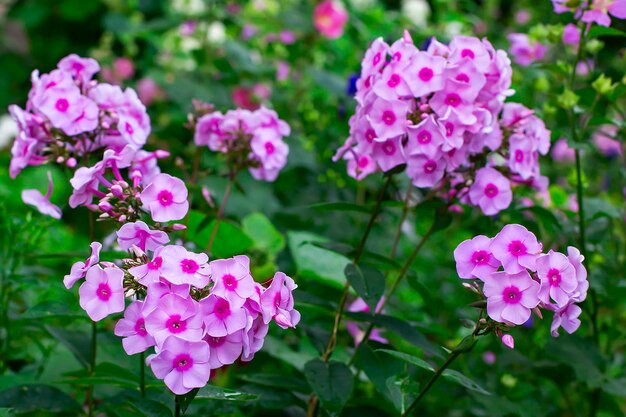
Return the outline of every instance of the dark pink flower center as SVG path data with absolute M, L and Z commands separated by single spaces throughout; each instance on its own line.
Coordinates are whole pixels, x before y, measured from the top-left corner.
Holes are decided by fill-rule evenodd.
M 214 348 L 222 346 L 225 342 L 226 341 L 226 337 L 215 337 L 209 336 L 204 340 L 206 340 L 210 347 Z
M 474 264 L 481 265 L 487 264 L 489 261 L 491 256 L 489 252 L 482 250 L 481 250 L 474 252 L 472 255 L 472 259 L 471 259 Z
M 110 286 L 106 283 L 100 283 L 97 288 L 96 293 L 97 297 L 102 301 L 107 301 L 110 299 L 112 291 L 111 292 Z
M 392 74 L 387 83 L 388 86 L 392 88 L 396 87 L 400 82 L 401 80 L 398 74 Z
M 84 65 L 79 62 L 75 61 L 74 61 L 71 66 L 73 70 L 77 72 L 77 73 L 83 70 L 84 69 Z
M 502 293 L 503 301 L 508 304 L 516 304 L 520 302 L 522 297 L 522 294 L 518 287 L 512 285 L 510 286 L 505 288 Z
M 446 122 L 445 125 L 446 136 L 451 136 L 454 132 L 454 126 L 452 123 L 448 122 Z
M 397 60 L 395 61 L 400 61 L 402 57 L 402 54 L 400 52 L 396 52 L 395 54 L 394 52 L 392 59 Z
M 519 150 L 516 150 L 514 154 L 515 160 L 517 162 L 523 162 L 524 158 L 524 154 L 523 151 L 518 149 Z
M 458 81 L 466 83 L 469 83 L 470 80 L 466 73 L 460 73 L 454 78 Z
M 147 332 L 145 328 L 145 322 L 144 318 L 139 318 L 136 322 L 134 328 L 134 329 L 137 334 L 138 335 L 143 337 L 147 335 Z
M 446 96 L 445 101 L 444 99 L 445 103 L 446 104 L 452 107 L 456 107 L 461 104 L 461 99 L 459 95 L 455 93 L 451 93 Z
M 492 198 L 493 198 L 498 195 L 499 191 L 498 187 L 494 184 L 492 183 L 488 183 L 490 184 L 487 184 L 484 190 L 484 193 L 487 197 Z
M 423 130 L 419 132 L 417 136 L 418 142 L 422 144 L 426 144 L 430 143 L 432 139 L 432 135 L 429 131 L 425 130 Z
M 269 141 L 265 143 L 265 149 L 267 154 L 270 155 L 274 153 L 275 149 L 274 144 L 271 142 Z
M 424 164 L 423 169 L 425 173 L 430 174 L 435 171 L 437 167 L 437 163 L 435 161 L 429 160 Z
M 238 282 L 234 276 L 230 274 L 225 274 L 222 278 L 224 285 L 227 290 L 234 291 L 237 287 Z
M 180 263 L 182 271 L 185 273 L 190 274 L 194 274 L 199 268 L 199 266 L 194 260 L 190 259 L 183 259 Z
M 428 67 L 424 67 L 419 71 L 418 76 L 423 82 L 427 82 L 430 81 L 433 77 L 434 73 L 432 69 Z
M 516 241 L 513 241 L 509 244 L 508 249 L 511 254 L 515 256 L 519 256 L 523 255 L 527 253 L 527 249 L 525 245 L 520 241 L 518 240 L 514 240 Z
M 174 315 L 170 316 L 166 322 L 166 327 L 171 333 L 175 334 L 180 333 L 186 330 L 186 321 L 182 320 L 181 319 L 180 315 L 175 314 L 177 315 Z
M 173 201 L 173 194 L 168 190 L 162 190 L 157 194 L 157 199 L 161 205 L 165 207 L 170 205 Z
M 273 301 L 274 306 L 278 308 L 280 306 L 281 302 L 281 294 L 279 290 L 275 295 Z
M 214 313 L 218 319 L 223 320 L 229 316 L 230 314 L 230 305 L 228 301 L 223 299 L 218 299 L 214 307 Z
M 560 283 L 562 278 L 559 270 L 555 268 L 551 268 L 548 272 L 547 274 L 548 280 L 551 286 L 558 286 Z
M 381 60 L 381 55 L 382 54 L 378 53 L 374 56 L 373 61 L 373 65 L 377 65 Z
M 153 270 L 158 270 L 162 265 L 162 257 L 159 256 L 155 258 L 152 261 L 147 264 L 148 265 L 148 269 Z
M 386 110 L 388 111 L 384 111 L 382 115 L 382 121 L 387 125 L 391 125 L 395 123 L 396 119 L 396 117 L 393 111 Z
M 475 57 L 475 55 L 473 51 L 469 49 L 463 49 L 461 52 L 461 57 L 466 58 L 474 59 Z
M 172 367 L 179 372 L 184 372 L 190 369 L 193 365 L 193 360 L 189 354 L 185 353 L 181 353 L 174 358 L 172 363 Z
M 376 134 L 374 130 L 372 129 L 368 129 L 365 134 L 366 140 L 371 144 L 376 137 Z
M 359 168 L 363 169 L 367 167 L 369 164 L 369 160 L 367 156 L 361 156 L 358 161 L 358 164 Z
M 384 144 L 383 149 L 384 153 L 389 156 L 393 155 L 395 153 L 396 149 L 396 148 L 393 142 L 388 142 Z
M 60 112 L 66 112 L 69 106 L 69 102 L 65 99 L 63 98 L 56 100 L 55 108 Z

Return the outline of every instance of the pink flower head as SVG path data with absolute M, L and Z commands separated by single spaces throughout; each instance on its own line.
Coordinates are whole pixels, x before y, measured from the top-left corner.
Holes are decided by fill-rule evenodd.
M 493 256 L 501 262 L 506 272 L 510 274 L 515 274 L 523 271 L 527 268 L 535 272 L 536 268 L 536 262 L 542 250 L 542 245 L 537 240 L 536 236 L 524 227 L 518 224 L 510 224 L 505 226 L 492 240 L 490 247 Z
M 520 134 L 512 134 L 509 138 L 510 145 L 509 152 L 509 158 L 508 165 L 511 171 L 519 175 L 522 179 L 527 180 L 532 178 L 538 170 L 538 155 L 534 148 L 532 140 Z
M 469 195 L 471 203 L 480 207 L 484 214 L 489 215 L 494 215 L 506 208 L 511 204 L 512 198 L 512 193 L 509 180 L 496 169 L 489 167 L 484 167 L 477 171 L 474 183 L 470 186 Z
M 364 83 L 367 88 L 372 87 L 368 80 L 370 76 L 378 74 L 386 63 L 386 59 L 389 47 L 384 41 L 382 37 L 379 37 L 372 42 L 365 54 L 361 64 L 361 76 L 360 81 Z
M 124 303 L 124 294 L 123 281 L 124 273 L 119 267 L 108 267 L 103 269 L 98 265 L 94 265 L 87 270 L 85 282 L 79 287 L 80 305 L 87 313 L 93 321 L 98 321 L 111 314 L 123 311 L 125 306 Z
M 527 271 L 524 270 L 515 274 L 510 274 L 506 272 L 494 272 L 485 282 L 483 291 L 487 299 L 487 310 L 489 317 L 496 321 L 509 324 L 520 325 L 524 323 L 530 318 L 531 310 L 539 304 L 538 292 L 540 285 L 532 279 Z
M 215 284 L 212 289 L 212 293 L 228 300 L 230 304 L 233 308 L 241 307 L 247 299 L 255 294 L 255 283 L 250 273 L 248 258 L 239 256 L 241 257 L 216 260 L 210 262 L 212 280 Z M 245 260 L 248 260 L 247 266 Z
M 403 75 L 405 72 L 403 67 L 404 63 L 394 62 L 389 65 L 383 70 L 382 77 L 375 83 L 373 91 L 377 96 L 390 101 L 393 100 L 404 97 L 411 96 L 408 83 L 404 80 Z
M 491 239 L 483 235 L 479 235 L 471 239 L 466 240 L 460 243 L 454 251 L 454 256 L 456 263 L 456 269 L 460 278 L 467 279 L 472 279 L 477 278 L 485 282 L 490 277 L 492 273 L 497 271 L 501 264 L 493 255 L 490 248 Z
M 254 319 L 248 315 L 246 327 L 244 328 L 243 345 L 243 351 L 241 359 L 243 361 L 249 361 L 253 359 L 255 353 L 259 351 L 263 346 L 265 337 L 267 334 L 269 329 L 269 325 L 265 323 L 262 316 L 259 316 Z
M 444 131 L 437 123 L 432 115 L 431 115 L 417 125 L 408 125 L 408 138 L 407 147 L 409 155 L 419 154 L 428 155 L 434 155 L 441 149 L 444 142 Z
M 247 321 L 247 315 L 246 310 L 242 307 L 234 307 L 224 298 L 212 294 L 200 301 L 203 316 L 207 335 L 214 337 L 222 337 L 228 335 L 245 328 Z
M 125 351 L 128 355 L 131 355 L 142 352 L 155 345 L 155 340 L 147 331 L 145 325 L 145 316 L 142 314 L 143 302 L 137 300 L 130 304 L 126 309 L 124 313 L 124 317 L 117 322 L 113 333 L 117 336 L 123 337 L 122 344 Z
M 155 309 L 145 316 L 145 327 L 149 334 L 153 336 L 158 346 L 161 346 L 166 339 L 171 335 L 175 335 L 186 340 L 201 340 L 204 335 L 202 316 L 198 314 L 199 310 L 198 303 L 188 296 L 186 298 L 182 296 L 174 294 L 166 294 L 160 298 Z
M 563 43 L 569 45 L 578 46 L 581 37 L 580 32 L 576 25 L 572 23 L 565 25 L 562 38 Z
M 389 101 L 378 98 L 373 102 L 370 113 L 367 117 L 379 140 L 384 140 L 393 138 L 405 134 L 407 130 L 407 124 L 406 115 L 410 109 L 409 102 L 397 100 Z
M 144 315 L 147 315 L 156 309 L 161 298 L 169 294 L 175 294 L 185 299 L 189 298 L 190 292 L 190 284 L 180 285 L 171 284 L 163 280 L 156 283 L 148 283 L 146 297 L 144 300 L 144 305 L 142 311 Z
M 594 22 L 599 25 L 608 27 L 612 23 L 609 14 L 619 19 L 626 19 L 626 0 L 593 0 L 588 10 L 584 12 L 581 19 L 583 22 L 590 23 Z
M 166 95 L 162 89 L 153 78 L 148 77 L 144 77 L 137 82 L 137 90 L 138 96 L 142 103 L 148 106 L 155 101 L 162 99 Z
M 48 186 L 46 194 L 44 196 L 38 189 L 33 189 L 23 190 L 21 196 L 24 203 L 34 206 L 41 213 L 52 217 L 56 219 L 61 219 L 62 212 L 60 208 L 50 202 L 50 197 L 53 189 L 53 185 L 51 173 L 48 170 Z
M 547 50 L 547 46 L 543 45 L 536 41 L 532 41 L 527 34 L 519 33 L 513 33 L 506 36 L 511 43 L 510 53 L 513 55 L 513 59 L 516 64 L 523 66 L 527 66 L 543 58 Z
M 372 157 L 364 152 L 363 153 L 359 152 L 359 149 L 354 149 L 345 153 L 344 158 L 348 160 L 347 169 L 349 175 L 357 180 L 360 180 L 366 177 L 366 176 L 379 170 L 377 164 Z
M 585 258 L 584 257 L 577 248 L 571 246 L 567 248 L 567 253 L 568 259 L 576 271 L 577 287 L 573 294 L 572 299 L 577 302 L 581 302 L 586 299 L 587 293 L 589 287 L 589 283 L 587 279 L 587 270 L 582 264 Z
M 277 272 L 274 276 L 271 284 L 261 295 L 260 301 L 264 323 L 268 323 L 272 318 L 282 328 L 295 327 L 300 320 L 300 313 L 294 309 L 294 300 L 291 292 L 298 287 L 293 279 L 281 272 Z
M 464 61 L 469 61 L 473 62 L 479 70 L 484 71 L 488 69 L 491 59 L 490 53 L 483 42 L 479 39 L 475 37 L 465 36 L 455 36 L 450 43 L 450 61 L 454 63 L 461 63 Z
M 208 256 L 204 253 L 194 253 L 186 250 L 183 246 L 171 245 L 163 248 L 160 254 L 162 258 L 161 274 L 166 279 L 173 284 L 179 285 L 188 284 L 200 289 L 204 288 L 210 282 L 210 268 L 208 264 Z
M 124 224 L 116 233 L 119 246 L 124 250 L 128 250 L 134 245 L 143 251 L 147 250 L 152 251 L 169 242 L 169 237 L 165 232 L 157 230 L 151 230 L 146 223 L 137 220 L 136 222 Z
M 514 338 L 509 334 L 504 334 L 501 338 L 501 342 L 508 348 L 510 349 L 514 349 Z
M 100 71 L 100 66 L 96 60 L 92 58 L 82 58 L 75 54 L 71 54 L 61 59 L 57 67 L 61 70 L 70 73 L 74 78 L 84 84 L 91 80 L 91 79 L 96 73 Z
M 161 253 L 164 247 L 158 247 L 154 252 L 153 259 L 145 264 L 129 268 L 128 272 L 137 279 L 140 284 L 147 286 L 150 284 L 159 282 L 163 260 Z
M 550 250 L 547 254 L 541 255 L 536 262 L 537 274 L 541 281 L 541 287 L 539 293 L 540 300 L 547 304 L 551 298 L 556 302 L 558 307 L 564 307 L 569 301 L 572 294 L 578 285 L 575 269 L 566 256 L 560 253 Z
M 356 322 L 346 321 L 346 327 L 351 336 L 353 337 L 355 346 L 358 346 L 361 342 L 365 333 L 363 330 L 361 330 Z M 363 299 L 359 297 L 348 307 L 348 311 L 353 312 L 370 312 L 370 309 Z M 387 339 L 382 336 L 382 331 L 378 328 L 374 328 L 371 332 L 369 339 L 381 343 L 385 344 L 389 343 Z M 380 307 L 384 301 L 384 297 L 382 297 L 377 304 L 376 311 L 380 313 L 381 312 Z
M 187 213 L 189 208 L 189 203 L 187 199 L 188 193 L 187 189 L 183 181 L 178 178 L 165 174 L 159 174 L 153 180 L 143 191 L 139 197 L 144 205 L 149 209 L 154 221 L 163 222 L 182 219 Z
M 335 39 L 339 37 L 343 34 L 344 28 L 348 20 L 348 14 L 343 5 L 337 1 L 331 0 L 324 0 L 315 7 L 313 18 L 314 25 L 321 35 L 330 39 Z
M 234 363 L 241 354 L 243 350 L 243 330 L 240 330 L 229 335 L 220 337 L 205 336 L 204 340 L 207 342 L 210 348 L 210 363 L 211 369 L 215 369 Z
M 560 138 L 562 139 L 557 140 L 552 148 L 551 155 L 553 160 L 560 162 L 571 162 L 575 160 L 575 150 L 569 147 L 565 138 Z
M 209 345 L 204 341 L 190 341 L 179 338 L 175 336 L 170 336 L 163 344 L 158 353 L 151 360 L 149 364 L 157 378 L 163 379 L 168 388 L 176 395 L 183 395 L 195 388 L 201 388 L 207 384 L 210 376 L 210 352 Z
M 420 51 L 413 56 L 409 64 L 403 71 L 403 76 L 407 83 L 411 92 L 416 97 L 424 97 L 433 92 L 438 91 L 443 88 L 444 84 L 443 73 L 446 63 L 444 58 Z
M 406 162 L 400 136 L 390 139 L 383 142 L 375 141 L 373 145 L 372 156 L 374 160 L 382 171 L 386 172 Z
M 558 330 L 561 326 L 567 333 L 572 334 L 578 329 L 581 323 L 579 317 L 582 312 L 581 308 L 577 304 L 569 303 L 564 307 L 555 309 L 553 319 L 551 326 L 551 334 L 554 338 L 559 336 Z
M 102 244 L 98 242 L 93 242 L 90 244 L 91 250 L 91 254 L 84 262 L 80 261 L 73 264 L 71 268 L 70 274 L 65 275 L 63 282 L 66 288 L 70 290 L 76 282 L 84 277 L 87 271 L 91 266 L 96 265 L 99 261 L 99 254 L 102 247 Z
M 416 154 L 409 157 L 407 161 L 407 174 L 415 186 L 419 188 L 433 187 L 443 178 L 445 170 L 446 164 L 445 160 L 440 153 L 436 153 L 432 156 L 429 156 L 420 154 Z

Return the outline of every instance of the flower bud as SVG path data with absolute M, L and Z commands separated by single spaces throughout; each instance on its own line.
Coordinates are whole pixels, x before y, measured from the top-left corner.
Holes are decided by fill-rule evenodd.
M 610 93 L 614 90 L 618 83 L 613 83 L 611 78 L 607 77 L 602 73 L 594 82 L 593 80 L 592 86 L 597 93 L 601 95 L 606 95 Z
M 562 108 L 566 109 L 573 109 L 579 101 L 579 97 L 572 91 L 568 89 L 563 92 L 562 94 L 557 97 L 557 101 Z
M 514 349 L 514 338 L 509 334 L 504 334 L 501 338 L 502 343 L 507 347 L 510 349 Z
M 187 226 L 183 224 L 173 224 L 172 226 L 172 230 L 177 231 L 183 230 L 187 229 Z
M 77 162 L 75 158 L 71 157 L 72 158 L 68 158 L 66 162 L 66 166 L 70 168 L 74 168 L 77 164 Z
M 121 198 L 123 197 L 123 188 L 118 184 L 114 184 L 110 189 L 110 190 L 114 197 Z
M 65 158 L 62 156 L 58 156 L 60 157 L 57 157 L 56 161 L 58 164 L 62 164 L 64 162 Z

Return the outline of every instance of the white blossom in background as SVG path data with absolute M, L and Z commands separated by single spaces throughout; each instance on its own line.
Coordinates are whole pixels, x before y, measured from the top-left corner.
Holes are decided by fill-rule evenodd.
M 208 26 L 207 31 L 207 40 L 214 44 L 222 44 L 226 39 L 226 33 L 224 24 L 220 21 L 215 21 Z
M 4 148 L 11 143 L 12 140 L 14 139 L 18 132 L 17 126 L 16 122 L 12 119 L 10 115 L 6 114 L 0 116 L 0 149 Z
M 431 12 L 429 4 L 426 0 L 403 0 L 402 5 L 402 11 L 403 15 L 417 27 L 424 27 L 427 25 Z

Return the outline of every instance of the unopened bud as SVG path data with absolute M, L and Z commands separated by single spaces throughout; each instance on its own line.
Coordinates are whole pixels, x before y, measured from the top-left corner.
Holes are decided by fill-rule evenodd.
M 154 150 L 154 155 L 159 159 L 166 158 L 170 156 L 170 152 L 163 150 L 156 150 L 155 152 Z
M 501 339 L 502 343 L 507 347 L 510 349 L 514 349 L 514 339 L 510 334 L 506 334 L 501 337 Z
M 110 190 L 114 197 L 121 198 L 123 197 L 123 191 L 122 187 L 118 184 L 114 184 L 110 189 Z
M 138 258 L 142 258 L 144 255 L 145 257 L 145 252 L 137 246 L 134 244 L 132 245 L 131 246 L 131 250 L 135 255 Z
M 403 34 L 403 38 L 405 42 L 412 44 L 414 43 L 412 38 L 408 30 L 406 29 L 405 29 Z
M 66 166 L 70 168 L 74 168 L 77 164 L 77 162 L 75 158 L 71 157 L 69 158 L 68 158 L 66 162 Z
M 127 215 L 121 215 L 120 217 L 119 215 L 118 221 L 121 223 L 125 222 L 127 217 L 125 216 Z
M 56 161 L 58 164 L 62 164 L 64 162 L 65 158 L 62 156 L 58 156 L 60 157 L 57 157 Z
M 172 230 L 177 231 L 183 230 L 187 229 L 187 226 L 183 224 L 176 224 L 172 225 Z

